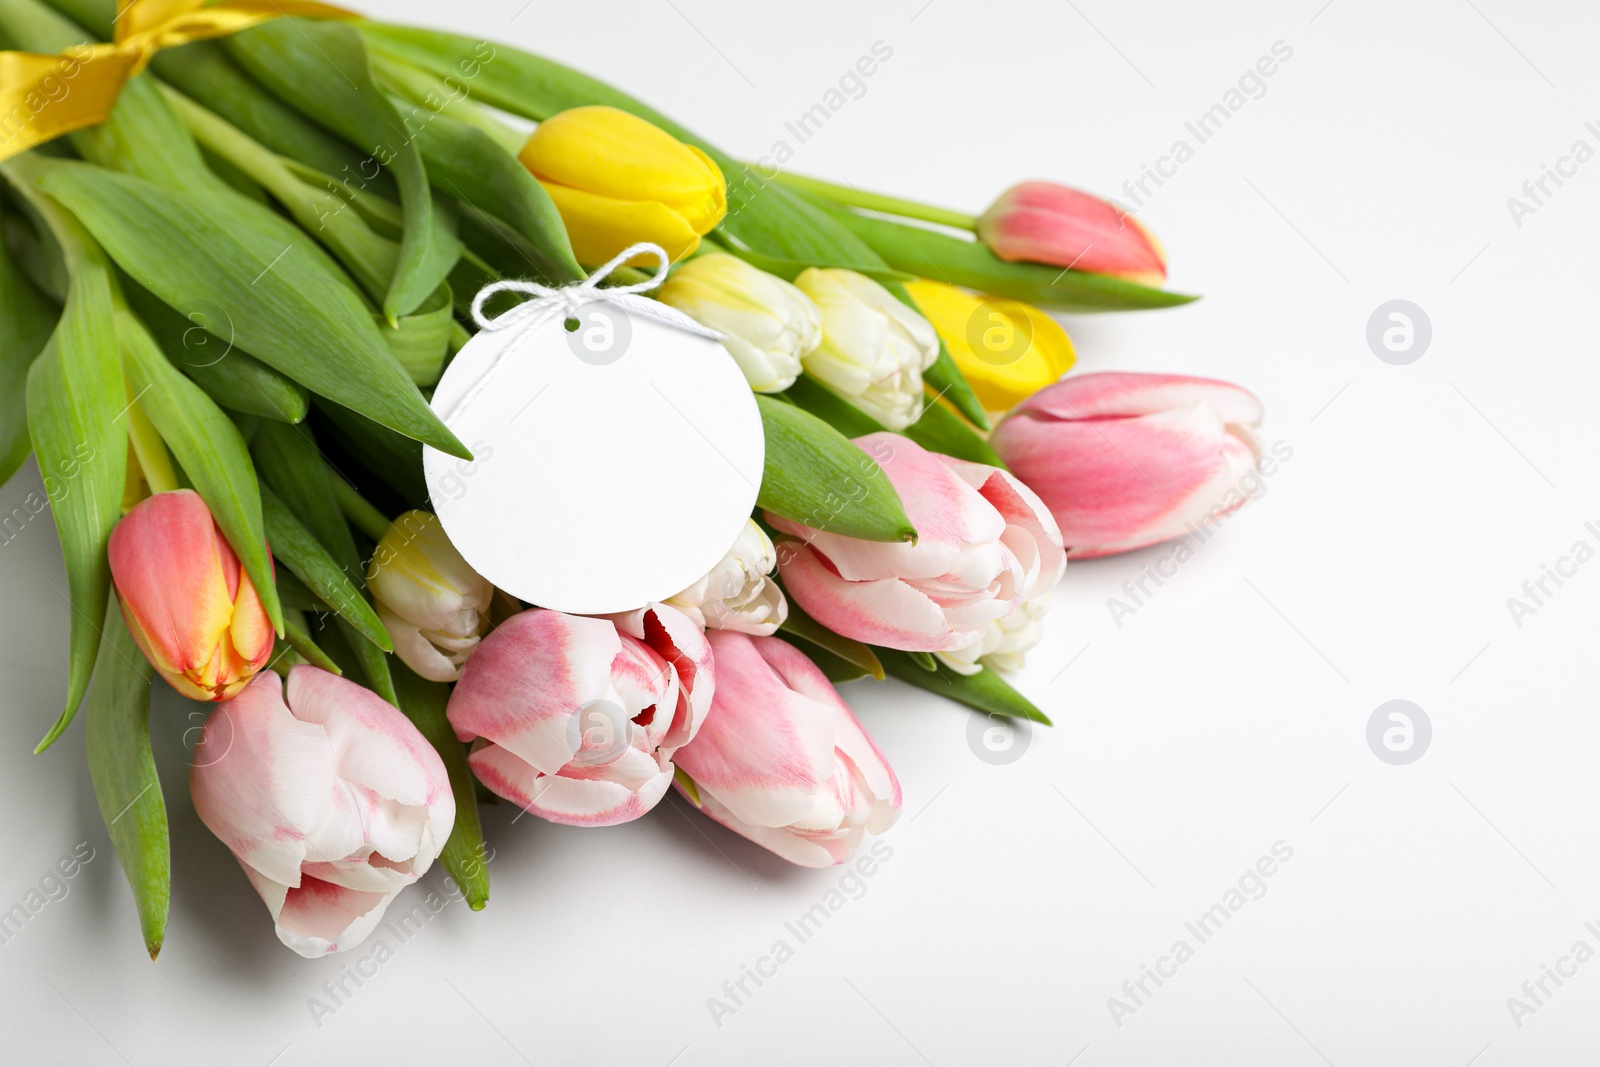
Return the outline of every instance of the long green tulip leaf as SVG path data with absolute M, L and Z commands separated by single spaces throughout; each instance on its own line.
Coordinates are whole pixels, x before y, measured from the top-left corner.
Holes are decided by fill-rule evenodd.
M 70 616 L 68 689 L 64 709 L 37 748 L 40 752 L 56 740 L 71 721 L 88 687 L 100 638 L 100 627 L 111 585 L 107 551 L 110 534 L 120 516 L 128 447 L 126 415 L 128 404 L 117 347 L 111 267 L 82 226 L 41 195 L 36 188 L 38 159 L 20 156 L 5 165 L 5 175 L 52 232 L 66 259 L 70 277 L 63 313 L 49 341 L 28 370 L 25 392 L 29 435 L 50 503 L 65 565 Z
M 385 315 L 392 322 L 418 308 L 445 279 L 456 258 L 450 245 L 437 240 L 428 175 L 414 139 L 385 93 L 374 83 L 362 36 L 350 26 L 330 21 L 276 19 L 227 38 L 223 44 L 233 58 L 283 102 L 346 139 L 393 173 L 398 184 L 406 222 L 399 260 L 383 303 Z
M 215 312 L 241 348 L 313 390 L 402 433 L 454 455 L 470 459 L 470 454 L 438 420 L 389 351 L 357 293 L 315 253 L 275 240 L 262 228 L 245 225 L 218 200 L 201 196 L 181 197 L 141 179 L 67 161 L 50 161 L 42 179 L 46 191 L 70 208 L 99 239 L 109 255 L 140 284 L 180 311 Z
M 902 433 L 927 449 L 957 458 L 1004 469 L 1006 465 L 987 441 L 972 430 L 969 424 L 936 399 L 929 397 L 920 417 Z
M 378 617 L 344 569 L 339 565 L 313 534 L 269 487 L 262 485 L 261 496 L 266 531 L 275 558 L 304 583 L 307 588 L 348 622 L 362 637 L 385 651 L 392 651 L 392 642 Z
M 113 602 L 105 613 L 103 636 L 94 670 L 94 684 L 86 706 L 86 755 L 98 804 L 118 858 L 132 890 L 144 942 L 153 961 L 163 945 L 170 903 L 170 846 L 167 814 L 149 739 L 148 718 L 152 669 L 123 622 L 118 606 Z
M 919 227 L 840 210 L 834 216 L 875 248 L 893 266 L 923 276 L 1057 310 L 1076 312 L 1126 311 L 1175 307 L 1195 301 L 1196 296 L 1147 287 L 1112 276 L 1026 263 L 1010 263 L 1000 260 L 985 245 Z
M 935 669 L 929 670 L 909 653 L 895 650 L 877 649 L 878 654 L 887 673 L 907 683 L 989 713 L 1051 725 L 1050 719 L 1039 709 L 1014 689 L 995 670 L 983 669 L 972 675 L 961 675 L 942 664 L 936 664 Z
M 394 679 L 401 709 L 439 753 L 446 767 L 456 805 L 456 819 L 449 837 L 439 855 L 440 862 L 460 889 L 472 910 L 482 910 L 489 896 L 488 858 L 478 809 L 473 775 L 467 761 L 466 748 L 456 737 L 446 717 L 450 689 L 449 685 L 424 680 L 402 664 L 395 664 Z
M 193 484 L 244 567 L 276 632 L 283 634 L 283 620 L 265 537 L 257 479 L 246 445 L 236 425 L 199 387 L 174 368 L 139 319 L 126 309 L 117 311 L 117 330 L 128 387 Z
M 220 405 L 230 410 L 289 423 L 302 422 L 309 410 L 309 396 L 305 387 L 233 345 L 228 323 L 220 308 L 193 312 L 187 318 L 124 275 L 120 280 L 125 298 L 174 365 Z
M 6 484 L 30 453 L 25 397 L 28 369 L 47 343 L 59 317 L 59 310 L 23 274 L 0 241 L 0 336 L 5 339 L 0 348 L 0 485 Z
M 897 494 L 875 460 L 825 422 L 794 405 L 772 397 L 757 395 L 765 436 L 765 464 L 758 502 L 759 507 L 813 528 L 867 540 L 884 542 L 915 541 L 916 535 Z

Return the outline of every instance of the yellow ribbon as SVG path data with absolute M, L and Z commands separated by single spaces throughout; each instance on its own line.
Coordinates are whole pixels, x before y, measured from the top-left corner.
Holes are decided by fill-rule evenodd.
M 225 0 L 208 6 L 206 0 L 119 0 L 114 43 L 78 45 L 58 55 L 0 51 L 0 161 L 73 130 L 100 124 L 108 118 L 126 81 L 140 73 L 160 49 L 231 34 L 283 15 L 349 19 L 354 13 L 310 0 Z

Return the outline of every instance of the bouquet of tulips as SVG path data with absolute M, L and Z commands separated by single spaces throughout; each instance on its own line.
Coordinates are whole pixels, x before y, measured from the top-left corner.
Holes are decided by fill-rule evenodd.
M 356 946 L 392 900 L 438 859 L 475 909 L 489 897 L 479 802 L 500 798 L 553 823 L 603 827 L 644 816 L 673 788 L 703 814 L 798 865 L 834 865 L 896 820 L 902 797 L 894 772 L 833 685 L 888 674 L 995 715 L 1049 721 L 1002 678 L 1040 638 L 1042 613 L 1068 559 L 1128 550 L 1180 535 L 1191 520 L 1243 502 L 1237 486 L 1255 462 L 1256 399 L 1222 382 L 1162 375 L 1065 375 L 1075 360 L 1069 336 L 1046 312 L 1167 308 L 1192 298 L 1164 290 L 1165 256 L 1151 234 L 1111 204 L 1049 182 L 1017 184 L 977 218 L 742 163 L 621 91 L 541 57 L 494 42 L 385 24 L 312 2 L 0 0 L 0 171 L 0 483 L 32 455 L 58 532 L 72 614 L 65 708 L 38 747 L 55 742 L 84 703 L 89 771 L 153 958 L 167 924 L 170 834 L 147 727 L 153 674 L 189 699 L 215 703 L 190 755 L 194 808 L 238 860 L 288 946 L 309 957 Z M 500 278 L 569 285 L 639 240 L 659 244 L 673 262 L 655 297 L 720 335 L 758 403 L 767 448 L 756 510 L 720 565 L 672 598 L 598 618 L 521 603 L 473 570 L 430 510 L 422 450 L 472 457 L 430 407 L 431 388 L 474 331 L 473 297 Z

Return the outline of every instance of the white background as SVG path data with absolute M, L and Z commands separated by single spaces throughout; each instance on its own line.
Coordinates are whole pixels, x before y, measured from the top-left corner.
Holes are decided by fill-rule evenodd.
M 1170 249 L 1173 287 L 1206 295 L 1183 310 L 1068 320 L 1083 370 L 1128 369 L 1209 374 L 1247 384 L 1267 405 L 1264 439 L 1293 447 L 1262 498 L 1245 508 L 1118 628 L 1106 601 L 1164 550 L 1070 566 L 1042 644 L 1016 683 L 1056 719 L 1010 766 L 982 762 L 968 743 L 970 712 L 895 684 L 854 684 L 845 691 L 901 776 L 906 798 L 890 861 L 719 1028 L 706 1006 L 841 877 L 791 868 L 670 800 L 645 820 L 612 830 L 572 830 L 488 810 L 494 896 L 484 912 L 449 906 L 319 1026 L 307 1003 L 352 957 L 305 962 L 282 947 L 242 873 L 193 817 L 176 742 L 192 708 L 163 691 L 154 710 L 173 825 L 174 901 L 165 951 L 151 964 L 87 781 L 80 724 L 44 756 L 28 754 L 56 713 L 65 678 L 67 611 L 54 533 L 42 518 L 0 549 L 0 906 L 8 907 L 81 840 L 97 858 L 0 953 L 0 1026 L 8 1062 L 82 1064 L 681 1064 L 1435 1064 L 1451 1067 L 1594 1062 L 1600 961 L 1586 965 L 1518 1028 L 1505 1003 L 1600 921 L 1595 630 L 1600 563 L 1590 563 L 1517 628 L 1505 602 L 1598 521 L 1594 240 L 1600 162 L 1584 167 L 1518 227 L 1505 201 L 1590 131 L 1599 15 L 1591 5 L 1474 0 L 1152 3 L 908 0 L 781 5 L 692 0 L 591 4 L 460 0 L 386 5 L 394 15 L 537 48 L 634 91 L 734 152 L 758 157 L 880 39 L 894 56 L 794 159 L 792 168 L 976 211 L 1013 179 L 1046 176 L 1116 195 L 1279 40 L 1294 56 L 1139 212 Z M 1106 1004 L 1281 839 L 1294 858 L 1120 1028 Z M 1416 301 L 1432 319 L 1432 347 L 1409 367 L 1380 363 L 1364 340 L 1371 311 L 1394 297 Z M 1432 747 L 1409 767 L 1381 763 L 1364 740 L 1372 710 L 1394 697 L 1416 701 L 1433 721 Z M 38 485 L 32 468 L 0 492 L 3 512 Z

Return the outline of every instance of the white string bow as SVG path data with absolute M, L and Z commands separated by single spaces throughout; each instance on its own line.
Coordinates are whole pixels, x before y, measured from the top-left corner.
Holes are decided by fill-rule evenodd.
M 499 331 L 517 326 L 518 331 L 493 358 L 478 379 L 443 419 L 447 423 L 466 408 L 473 399 L 483 391 L 509 355 L 552 319 L 578 318 L 577 312 L 586 304 L 601 302 L 613 304 L 637 317 L 649 319 L 713 340 L 722 340 L 724 335 L 703 325 L 666 304 L 638 295 L 658 287 L 666 278 L 671 260 L 663 248 L 651 242 L 639 242 L 622 251 L 579 283 L 557 288 L 526 280 L 500 280 L 484 286 L 474 297 L 471 307 L 472 320 L 484 331 Z M 628 285 L 602 288 L 599 284 L 630 259 L 642 254 L 654 256 L 659 264 L 650 279 Z M 483 309 L 488 300 L 502 292 L 524 293 L 534 297 L 493 318 L 486 316 Z

